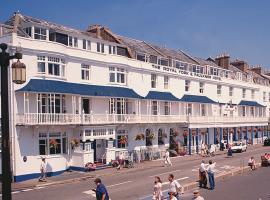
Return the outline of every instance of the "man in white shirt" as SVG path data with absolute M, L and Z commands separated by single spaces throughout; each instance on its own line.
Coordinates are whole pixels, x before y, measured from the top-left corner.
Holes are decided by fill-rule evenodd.
M 214 190 L 215 186 L 215 182 L 214 178 L 215 168 L 216 163 L 211 160 L 209 160 L 209 166 L 207 168 L 208 176 L 209 180 L 210 190 Z
M 206 188 L 207 187 L 207 183 L 206 170 L 206 165 L 204 160 L 202 160 L 199 170 L 199 187 L 200 187 Z
M 46 163 L 45 158 L 42 158 L 41 164 L 40 165 L 40 169 L 41 175 L 39 179 L 39 181 L 43 182 L 46 181 Z
M 166 166 L 170 165 L 168 166 L 172 166 L 172 163 L 170 159 L 170 154 L 167 148 L 166 150 L 164 160 L 164 165 Z
M 192 200 L 203 200 L 205 199 L 201 196 L 200 195 L 198 190 L 195 190 L 193 193 L 194 196 Z
M 174 176 L 173 174 L 169 174 L 168 178 L 169 182 L 169 195 L 172 196 L 177 197 L 175 198 L 179 199 L 179 192 L 181 192 L 182 188 L 182 186 L 177 182 L 179 181 L 174 180 Z

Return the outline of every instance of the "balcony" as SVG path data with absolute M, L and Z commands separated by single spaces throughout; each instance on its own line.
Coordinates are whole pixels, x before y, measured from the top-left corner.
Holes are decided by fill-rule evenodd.
M 268 117 L 247 117 L 215 116 L 198 116 L 176 115 L 146 115 L 124 114 L 79 114 L 37 113 L 27 113 L 23 114 L 17 114 L 16 124 L 19 125 L 91 125 L 114 124 L 123 124 L 146 123 L 186 123 L 190 125 L 205 125 L 211 127 L 221 126 L 225 125 L 242 124 L 248 126 L 257 123 L 263 123 L 268 124 Z
M 74 125 L 79 124 L 83 125 L 114 124 L 121 124 L 144 123 L 182 123 L 187 122 L 187 116 L 175 115 L 146 115 L 124 114 L 69 114 L 47 113 L 26 113 L 24 114 L 17 114 L 17 118 L 16 123 L 18 125 L 68 125 L 66 124 Z

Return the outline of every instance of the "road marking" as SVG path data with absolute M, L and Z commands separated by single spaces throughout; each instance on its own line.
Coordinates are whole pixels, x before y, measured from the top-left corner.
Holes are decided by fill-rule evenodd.
M 33 189 L 37 190 L 42 189 L 46 187 L 40 186 L 38 186 Z
M 188 177 L 182 177 L 184 178 L 174 179 L 178 181 L 180 180 L 184 180 L 190 178 Z M 170 183 L 168 182 L 163 182 L 162 185 L 166 185 Z
M 25 190 L 21 190 L 21 192 L 25 192 L 35 190 L 33 189 L 23 189 Z
M 131 181 L 127 181 L 125 182 L 118 183 L 116 184 L 107 186 L 107 188 L 108 188 L 120 185 L 127 183 L 133 182 Z
M 16 191 L 12 192 L 12 194 L 16 194 L 22 192 L 20 191 Z
M 171 173 L 179 171 L 182 171 L 180 170 L 176 170 L 172 171 L 166 172 L 163 173 L 150 176 L 149 177 L 153 178 L 154 177 L 162 175 Z
M 96 197 L 96 193 L 92 190 L 90 190 L 86 191 L 82 192 L 82 193 L 93 196 L 94 197 Z

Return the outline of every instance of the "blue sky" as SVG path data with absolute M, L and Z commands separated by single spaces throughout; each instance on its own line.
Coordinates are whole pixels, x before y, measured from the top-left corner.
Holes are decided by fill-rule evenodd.
M 0 10 L 0 21 L 3 22 L 9 18 L 13 12 L 18 10 L 24 14 L 73 27 L 75 28 L 84 29 L 91 24 L 101 24 L 107 26 L 115 33 L 126 36 L 147 41 L 164 46 L 176 49 L 180 49 L 194 56 L 205 58 L 210 56 L 214 57 L 219 54 L 224 52 L 229 53 L 232 58 L 239 58 L 248 61 L 251 65 L 255 65 L 259 64 L 265 67 L 270 67 L 270 42 L 269 38 L 270 34 L 270 28 L 269 24 L 270 18 L 270 1 L 266 0 L 184 0 L 78 0 L 74 1 L 70 0 L 2 0 Z

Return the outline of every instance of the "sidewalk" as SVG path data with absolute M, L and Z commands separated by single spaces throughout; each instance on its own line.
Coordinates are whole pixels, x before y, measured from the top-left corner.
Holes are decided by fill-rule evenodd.
M 52 185 L 56 185 L 75 182 L 90 179 L 92 179 L 96 177 L 101 177 L 113 175 L 115 174 L 116 170 L 115 168 L 105 168 L 107 169 L 103 169 L 91 172 L 76 172 L 78 171 L 65 172 L 62 174 L 57 176 L 49 177 L 47 178 L 47 182 L 39 182 L 38 179 L 33 179 L 22 182 L 16 183 L 12 183 L 12 190 L 14 191 L 18 190 L 22 190 L 30 188 L 40 187 L 44 187 Z M 144 161 L 140 163 L 136 163 L 134 168 L 128 169 L 125 168 L 121 169 L 121 172 L 128 173 L 138 171 L 144 169 L 149 169 L 153 167 L 162 166 L 163 166 L 163 161 L 164 160 L 160 159 L 159 160 L 149 161 Z M 197 154 L 193 154 L 192 156 L 186 155 L 187 156 L 177 157 L 172 157 L 171 159 L 173 160 L 180 159 L 183 161 L 192 161 L 197 160 L 202 158 L 201 156 Z M 227 151 L 218 151 L 215 156 L 223 155 L 227 153 Z M 257 149 L 262 146 L 257 145 L 255 146 L 251 146 L 250 145 L 249 150 L 253 150 Z M 1 188 L 0 191 L 1 193 Z

